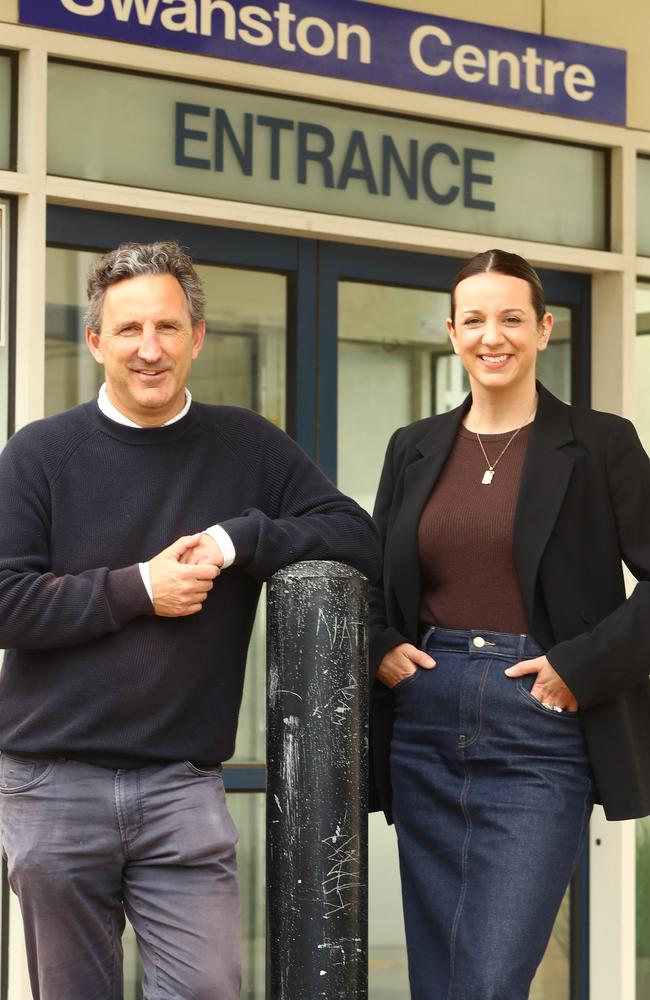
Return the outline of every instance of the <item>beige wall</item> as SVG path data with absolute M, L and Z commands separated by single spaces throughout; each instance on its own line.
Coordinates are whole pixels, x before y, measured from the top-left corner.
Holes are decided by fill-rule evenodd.
M 650 34 L 650 4 L 645 0 L 618 0 L 614 7 L 614 0 L 546 0 L 546 33 L 560 37 L 626 49 L 628 56 L 628 125 L 633 128 L 650 130 L 650 104 L 647 99 L 650 88 L 650 62 L 648 58 L 648 38 Z
M 0 0 L 0 21 L 17 22 L 18 18 L 18 0 Z M 0 45 L 2 42 L 2 32 L 0 29 Z

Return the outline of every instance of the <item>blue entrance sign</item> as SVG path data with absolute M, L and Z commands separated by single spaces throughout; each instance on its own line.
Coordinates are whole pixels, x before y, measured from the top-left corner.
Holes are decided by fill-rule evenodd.
M 626 53 L 621 50 L 439 17 L 350 0 L 275 0 L 253 4 L 229 0 L 47 0 L 19 0 L 19 19 L 21 23 L 118 40 L 402 89 L 624 125 L 626 106 Z

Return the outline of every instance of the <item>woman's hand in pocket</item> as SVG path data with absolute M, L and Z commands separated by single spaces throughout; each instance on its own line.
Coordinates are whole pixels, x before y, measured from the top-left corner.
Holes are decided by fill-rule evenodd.
M 376 677 L 388 688 L 392 688 L 415 672 L 419 666 L 424 669 L 432 669 L 437 664 L 429 655 L 417 647 L 409 643 L 402 643 L 389 651 L 381 661 Z
M 530 694 L 546 707 L 559 711 L 574 713 L 579 710 L 579 704 L 572 692 L 567 686 L 544 655 L 517 663 L 505 670 L 505 674 L 510 677 L 517 678 L 532 673 L 537 675 Z

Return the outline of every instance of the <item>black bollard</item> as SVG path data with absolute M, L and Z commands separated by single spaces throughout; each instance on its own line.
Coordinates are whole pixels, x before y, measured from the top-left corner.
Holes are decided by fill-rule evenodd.
M 367 581 L 358 571 L 338 562 L 313 561 L 294 564 L 275 574 L 268 587 L 267 883 L 268 897 L 267 1000 L 367 1000 Z

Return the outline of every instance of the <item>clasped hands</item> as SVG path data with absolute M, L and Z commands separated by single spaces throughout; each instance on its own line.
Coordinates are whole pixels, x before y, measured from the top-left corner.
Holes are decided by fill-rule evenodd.
M 577 712 L 580 706 L 573 694 L 549 662 L 545 655 L 519 662 L 506 669 L 505 673 L 508 677 L 517 678 L 533 673 L 537 675 L 530 694 L 547 707 L 569 712 Z M 402 643 L 390 650 L 383 658 L 378 670 L 377 677 L 385 686 L 392 688 L 415 672 L 417 668 L 432 669 L 436 664 L 432 658 L 422 650 L 409 643 Z
M 150 560 L 149 567 L 155 615 L 166 617 L 180 617 L 192 615 L 200 611 L 207 596 L 213 586 L 214 579 L 219 575 L 224 559 L 220 548 L 210 535 L 203 533 L 187 536 L 183 536 Z

